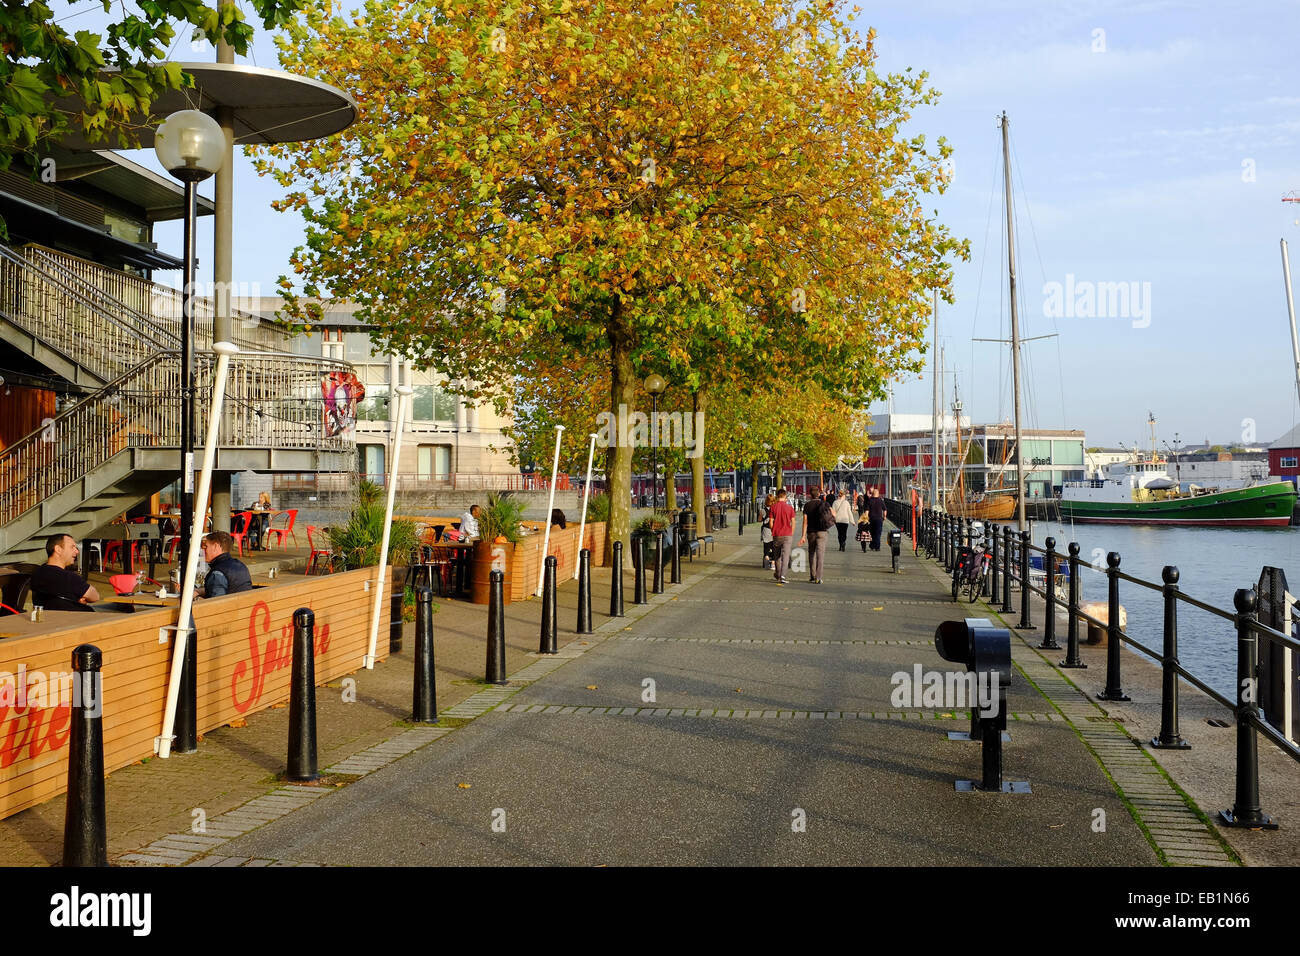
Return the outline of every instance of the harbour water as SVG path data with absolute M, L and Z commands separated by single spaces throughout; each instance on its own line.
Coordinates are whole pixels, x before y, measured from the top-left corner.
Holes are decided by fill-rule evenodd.
M 1134 526 L 1087 524 L 1065 525 L 1053 520 L 1032 523 L 1033 544 L 1042 547 L 1047 537 L 1055 537 L 1057 549 L 1065 554 L 1070 540 L 1080 543 L 1080 558 L 1103 568 L 1108 551 L 1120 553 L 1122 571 L 1159 585 L 1163 566 L 1172 565 L 1179 569 L 1179 588 L 1190 596 L 1231 613 L 1235 589 L 1256 586 L 1263 566 L 1281 567 L 1287 574 L 1289 589 L 1300 594 L 1300 527 L 1250 529 Z M 1179 608 L 1179 656 L 1183 666 L 1230 699 L 1234 697 L 1236 658 L 1236 635 L 1231 623 L 1181 602 Z M 1121 580 L 1121 603 L 1127 611 L 1128 634 L 1157 653 L 1162 647 L 1163 603 L 1160 593 Z M 1083 568 L 1080 576 L 1082 601 L 1105 601 L 1108 593 L 1105 575 Z

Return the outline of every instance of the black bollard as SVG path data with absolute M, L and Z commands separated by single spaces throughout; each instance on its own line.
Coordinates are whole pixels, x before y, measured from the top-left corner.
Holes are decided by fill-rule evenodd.
M 664 575 L 664 570 L 665 531 L 659 531 L 656 535 L 656 546 L 653 573 L 653 594 L 665 594 Z
M 1030 630 L 1035 629 L 1030 617 L 1030 598 L 1032 590 L 1030 583 L 1030 532 L 1027 530 L 1020 533 L 1020 575 L 1021 597 L 1021 618 L 1016 628 L 1020 630 Z
M 1011 590 L 1013 555 L 1013 534 L 1011 526 L 1004 527 L 1003 582 L 1002 606 L 998 613 L 1007 614 L 1013 613 L 1014 609 L 1011 603 Z
M 737 516 L 738 536 L 743 536 L 745 523 L 745 517 L 744 504 L 742 500 L 741 506 L 737 509 Z M 678 583 L 675 579 L 673 583 Z
M 1046 548 L 1044 561 L 1046 578 L 1044 637 L 1039 646 L 1042 649 L 1060 649 L 1055 637 L 1056 619 L 1056 598 L 1055 593 L 1056 571 L 1056 562 L 1055 541 L 1054 537 L 1048 537 L 1045 542 Z
M 610 604 L 609 617 L 623 617 L 625 613 L 624 609 L 623 588 L 623 546 L 621 541 L 615 541 L 612 546 L 613 564 L 611 582 Z
M 197 727 L 197 637 L 192 614 L 182 667 L 176 712 L 173 727 L 174 738 L 171 750 L 175 753 L 188 754 L 197 752 L 198 735 Z
M 405 596 L 409 585 L 415 576 L 415 568 L 412 564 L 403 569 L 394 568 L 394 579 L 390 602 L 390 618 L 389 649 L 392 654 L 401 652 L 403 645 L 403 608 Z M 405 572 L 400 582 L 397 577 L 398 570 Z
M 579 573 L 577 621 L 576 633 L 581 634 L 589 634 L 593 633 L 591 593 L 590 550 L 585 548 L 580 551 L 579 560 Z
M 506 661 L 504 603 L 504 572 L 495 568 L 489 575 L 490 586 L 489 595 L 487 651 L 485 682 L 500 685 L 508 683 L 506 676 Z
M 415 669 L 413 689 L 412 723 L 438 724 L 436 696 L 434 641 L 433 636 L 433 595 L 431 589 L 422 587 L 416 591 L 415 649 Z
M 1237 687 L 1236 795 L 1233 807 L 1219 813 L 1221 821 L 1230 828 L 1277 829 L 1279 825 L 1261 810 L 1259 800 L 1257 743 L 1252 720 L 1259 720 L 1258 695 L 1258 647 L 1253 625 L 1257 617 L 1258 598 L 1253 588 L 1236 590 L 1234 597 L 1238 638 Z
M 634 604 L 641 605 L 648 603 L 646 592 L 644 560 L 644 536 L 636 535 L 632 539 L 634 574 Z
M 71 708 L 72 719 L 69 734 L 69 757 L 62 865 L 66 867 L 107 867 L 106 809 L 103 753 L 101 651 L 93 645 L 83 644 L 75 648 L 72 654 L 72 666 L 80 695 L 79 705 Z
M 293 613 L 294 636 L 291 674 L 287 779 L 296 782 L 306 782 L 318 779 L 314 665 L 314 612 L 307 608 L 300 608 Z
M 557 641 L 558 622 L 557 617 L 557 599 L 556 588 L 557 558 L 551 554 L 544 559 L 544 576 L 539 650 L 540 654 L 558 654 Z
M 1123 693 L 1121 682 L 1121 658 L 1119 614 L 1119 567 L 1122 559 L 1117 552 L 1109 552 L 1107 556 L 1108 602 L 1108 617 L 1107 628 L 1108 634 L 1106 687 L 1098 696 L 1098 700 L 1119 701 L 1129 701 L 1129 697 Z
M 1165 566 L 1162 571 L 1164 612 L 1163 631 L 1161 725 L 1160 733 L 1149 742 L 1152 747 L 1166 749 L 1189 749 L 1190 745 L 1180 736 L 1178 712 L 1178 690 L 1177 603 L 1179 572 L 1176 566 Z
M 996 524 L 990 524 L 989 531 L 991 538 L 991 557 L 990 592 L 993 602 L 997 600 L 999 595 L 1000 567 L 999 563 L 1000 549 L 1000 537 L 999 530 Z
M 1059 665 L 1065 668 L 1086 669 L 1087 665 L 1082 662 L 1079 650 L 1079 602 L 1080 598 L 1079 559 L 1080 547 L 1077 542 L 1071 542 L 1068 547 L 1069 557 L 1069 588 L 1067 638 L 1067 658 Z
M 681 563 L 680 531 L 680 527 L 674 530 L 673 543 L 671 547 L 670 566 L 671 577 L 670 582 L 674 584 L 678 584 L 682 583 Z

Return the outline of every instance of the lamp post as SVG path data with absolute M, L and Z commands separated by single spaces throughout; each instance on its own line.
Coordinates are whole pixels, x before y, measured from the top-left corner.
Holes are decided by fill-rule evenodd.
M 666 389 L 667 383 L 663 377 L 656 373 L 652 373 L 645 379 L 644 386 L 652 397 L 651 438 L 653 453 L 652 480 L 653 484 L 652 501 L 652 511 L 658 510 L 658 462 L 657 458 L 658 436 L 657 399 Z
M 193 425 L 195 394 L 194 384 L 193 299 L 195 276 L 196 189 L 198 183 L 220 170 L 225 149 L 225 137 L 216 121 L 198 110 L 183 110 L 171 114 L 155 131 L 155 150 L 162 167 L 184 184 L 185 219 L 184 224 L 184 267 L 182 296 L 183 308 L 181 335 L 180 445 L 182 486 L 180 528 L 180 552 L 187 557 L 192 543 L 191 528 L 193 524 Z

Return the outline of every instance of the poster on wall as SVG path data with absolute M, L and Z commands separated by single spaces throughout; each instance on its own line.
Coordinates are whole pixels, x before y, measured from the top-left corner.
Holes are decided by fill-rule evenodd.
M 321 386 L 324 400 L 324 433 L 327 438 L 341 436 L 349 439 L 354 438 L 357 415 L 357 405 L 365 396 L 365 387 L 352 372 L 332 371 L 323 377 Z

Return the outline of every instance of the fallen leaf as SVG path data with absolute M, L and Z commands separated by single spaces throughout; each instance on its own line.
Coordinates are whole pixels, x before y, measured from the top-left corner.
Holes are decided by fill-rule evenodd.
M 880 607 L 873 607 L 873 611 L 881 611 L 883 610 L 883 606 L 878 606 Z
M 1066 825 L 1062 824 L 1057 824 L 1055 825 L 1049 825 L 1049 828 L 1055 829 L 1056 828 L 1060 828 Z
M 243 718 L 235 718 L 230 721 L 228 725 L 233 728 L 243 728 L 247 726 L 247 720 Z
M 457 784 L 458 788 L 464 789 L 468 789 L 472 787 L 472 784 L 461 782 Z
M 287 706 L 287 702 L 282 702 L 271 705 L 270 709 L 282 709 Z
M 735 687 L 735 692 L 740 693 L 738 692 L 742 692 L 742 688 L 738 687 L 736 689 Z
M 586 689 L 591 690 L 596 690 L 598 689 L 598 685 L 592 684 L 594 685 L 588 685 L 587 684 Z

